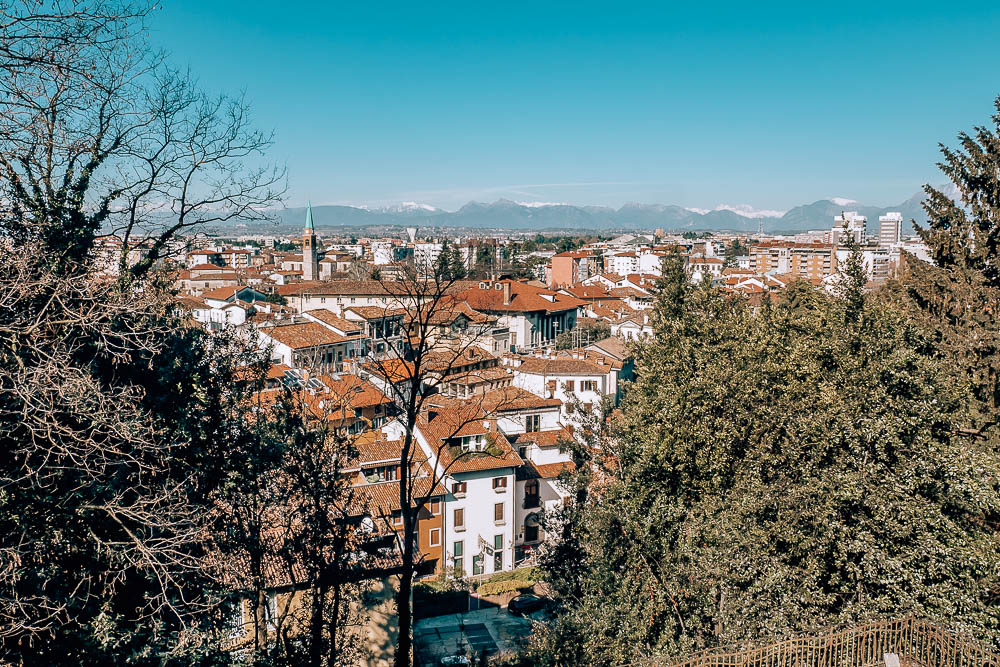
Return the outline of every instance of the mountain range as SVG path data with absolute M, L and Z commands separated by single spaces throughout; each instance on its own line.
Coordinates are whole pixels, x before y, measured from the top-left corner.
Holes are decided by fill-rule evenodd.
M 867 217 L 870 233 L 874 233 L 879 216 L 891 211 L 901 211 L 904 221 L 903 235 L 911 233 L 910 219 L 924 224 L 927 217 L 920 204 L 925 196 L 921 191 L 896 206 L 879 207 L 839 198 L 824 199 L 795 207 L 779 215 L 772 211 L 758 214 L 744 207 L 720 207 L 714 210 L 695 210 L 673 205 L 628 203 L 619 208 L 562 204 L 521 203 L 503 199 L 490 203 L 471 202 L 451 212 L 420 204 L 406 203 L 396 206 L 376 209 L 339 205 L 313 206 L 313 217 L 317 228 L 369 226 L 404 226 L 494 229 L 517 231 L 534 230 L 647 230 L 662 229 L 667 231 L 710 230 L 756 231 L 761 221 L 765 232 L 778 233 L 831 228 L 834 217 L 845 211 L 855 211 Z M 305 208 L 287 208 L 275 213 L 281 227 L 300 227 L 305 218 Z

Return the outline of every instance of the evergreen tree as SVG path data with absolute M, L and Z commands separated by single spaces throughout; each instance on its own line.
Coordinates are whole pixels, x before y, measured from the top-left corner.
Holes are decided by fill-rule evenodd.
M 994 102 L 998 112 L 993 116 L 994 129 L 976 126 L 972 134 L 959 133 L 960 148 L 941 147 L 943 159 L 939 166 L 957 190 L 960 198 L 956 201 L 929 185 L 924 188 L 927 195 L 924 206 L 930 220 L 926 228 L 915 224 L 916 230 L 927 246 L 934 264 L 930 265 L 908 255 L 906 273 L 903 279 L 905 300 L 914 315 L 934 332 L 933 344 L 938 354 L 957 365 L 971 383 L 978 410 L 970 427 L 979 432 L 995 423 L 1000 401 L 1000 260 L 997 253 L 1000 242 L 1000 97 Z
M 688 285 L 676 260 L 668 260 L 655 318 L 656 340 L 637 349 L 637 382 L 627 391 L 615 431 L 600 443 L 608 461 L 574 528 L 567 551 L 586 554 L 571 578 L 558 568 L 549 570 L 568 605 L 548 633 L 536 639 L 531 660 L 536 663 L 618 664 L 745 640 L 756 640 L 889 614 L 920 613 L 998 644 L 1000 631 L 993 608 L 1000 548 L 993 527 L 1000 518 L 1000 501 L 995 484 L 1000 466 L 993 452 L 960 434 L 970 412 L 965 388 L 941 362 L 925 354 L 929 340 L 891 301 L 859 291 L 855 298 L 833 297 L 800 285 L 784 300 L 755 310 L 740 299 Z

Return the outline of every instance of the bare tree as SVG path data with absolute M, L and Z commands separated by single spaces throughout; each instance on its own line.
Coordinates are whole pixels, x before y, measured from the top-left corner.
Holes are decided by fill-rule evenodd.
M 155 661 L 178 655 L 205 640 L 205 624 L 220 587 L 210 539 L 219 528 L 209 508 L 219 488 L 236 473 L 225 454 L 242 436 L 240 395 L 230 386 L 233 366 L 247 364 L 241 347 L 223 337 L 208 338 L 176 316 L 165 278 L 154 269 L 178 233 L 196 224 L 257 215 L 280 193 L 281 174 L 258 161 L 270 138 L 251 129 L 244 101 L 204 97 L 189 76 L 170 71 L 142 39 L 149 5 L 115 0 L 39 1 L 0 6 L 0 381 L 0 662 L 51 664 L 129 653 Z M 145 258 L 135 265 L 122 261 L 123 280 L 112 281 L 93 275 L 97 236 L 108 229 L 120 233 L 122 258 L 139 246 Z
M 35 255 L 0 251 L 0 530 L 0 658 L 53 663 L 56 656 L 71 661 L 101 617 L 108 642 L 144 641 L 168 653 L 181 652 L 201 641 L 199 634 L 213 600 L 215 566 L 209 556 L 209 537 L 214 530 L 206 496 L 224 473 L 224 458 L 208 444 L 239 422 L 234 395 L 222 395 L 218 381 L 190 382 L 184 390 L 214 398 L 186 402 L 164 388 L 172 383 L 161 364 L 183 363 L 193 375 L 217 372 L 224 377 L 231 363 L 245 363 L 237 349 L 219 336 L 208 350 L 202 337 L 169 315 L 169 303 L 151 282 L 143 292 L 122 291 L 116 283 L 86 276 L 64 276 L 38 270 Z M 157 403 L 164 399 L 198 425 L 186 425 Z M 176 345 L 186 346 L 188 357 L 180 359 L 169 352 Z
M 373 533 L 374 523 L 363 519 L 370 513 L 365 497 L 354 488 L 357 450 L 353 446 L 355 388 L 361 380 L 339 384 L 326 376 L 312 376 L 306 383 L 294 382 L 276 389 L 258 391 L 252 398 L 255 417 L 251 426 L 262 434 L 251 443 L 264 449 L 238 453 L 254 471 L 246 488 L 233 489 L 225 504 L 225 513 L 235 529 L 221 548 L 237 598 L 250 600 L 251 621 L 235 645 L 243 647 L 256 661 L 322 667 L 354 664 L 365 654 L 363 600 L 369 582 L 397 572 L 399 562 L 378 552 L 379 536 Z M 326 365 L 319 358 L 314 369 Z
M 402 432 L 399 460 L 400 475 L 399 496 L 403 525 L 398 537 L 398 548 L 402 558 L 397 596 L 399 631 L 395 664 L 401 666 L 412 665 L 412 622 L 411 591 L 421 556 L 414 549 L 420 513 L 456 464 L 472 456 L 497 456 L 498 450 L 488 447 L 484 452 L 443 452 L 452 446 L 450 440 L 466 426 L 494 415 L 504 408 L 503 395 L 491 397 L 481 394 L 464 399 L 459 409 L 454 411 L 439 441 L 428 444 L 432 451 L 425 453 L 417 440 L 422 420 L 426 419 L 427 409 L 443 379 L 457 383 L 476 374 L 477 370 L 467 370 L 466 361 L 470 352 L 483 346 L 491 329 L 487 321 L 477 322 L 467 320 L 463 329 L 445 332 L 440 320 L 462 304 L 455 296 L 470 285 L 462 282 L 451 264 L 441 262 L 429 274 L 412 265 L 406 266 L 401 280 L 379 280 L 386 293 L 385 315 L 403 308 L 406 312 L 402 344 L 396 346 L 394 333 L 385 329 L 373 337 L 376 343 L 382 341 L 384 352 L 366 363 L 367 374 L 380 379 L 382 387 L 395 403 Z M 422 466 L 429 458 L 438 465 Z M 426 468 L 430 477 L 421 473 Z
M 264 209 L 281 198 L 285 173 L 266 164 L 263 157 L 272 137 L 251 127 L 248 104 L 241 98 L 211 97 L 199 91 L 191 75 L 167 68 L 162 55 L 150 50 L 141 37 L 147 6 L 109 0 L 102 2 L 33 2 L 22 12 L 1 14 L 0 43 L 0 170 L 4 174 L 0 232 L 20 243 L 39 243 L 45 248 L 50 266 L 60 271 L 85 264 L 99 232 L 118 233 L 122 251 L 120 272 L 141 277 L 161 258 L 177 234 L 199 224 L 265 217 Z M 129 266 L 130 251 L 139 248 L 144 258 Z

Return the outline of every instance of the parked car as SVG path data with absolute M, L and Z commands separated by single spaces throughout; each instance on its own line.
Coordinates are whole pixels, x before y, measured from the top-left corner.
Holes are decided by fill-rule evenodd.
M 440 659 L 439 665 L 442 667 L 458 667 L 469 666 L 471 663 L 464 653 L 457 653 L 454 655 L 445 656 Z
M 508 613 L 516 615 L 526 615 L 544 608 L 547 603 L 546 599 L 533 594 L 522 594 L 512 599 L 508 605 Z

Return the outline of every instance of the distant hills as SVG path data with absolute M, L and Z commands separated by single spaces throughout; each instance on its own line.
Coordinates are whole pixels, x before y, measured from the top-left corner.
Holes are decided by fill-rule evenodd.
M 313 206 L 313 214 L 316 227 L 399 226 L 480 228 L 518 231 L 589 230 L 713 230 L 756 231 L 759 219 L 746 211 L 738 212 L 724 208 L 708 211 L 695 211 L 675 205 L 629 203 L 617 209 L 609 207 L 522 203 L 502 199 L 491 203 L 470 202 L 456 211 L 451 212 L 424 205 L 407 203 L 387 208 L 375 209 L 347 206 Z M 849 200 L 825 199 L 792 208 L 779 217 L 773 214 L 762 218 L 764 230 L 771 233 L 794 232 L 830 228 L 834 217 L 844 211 L 857 211 L 869 220 L 869 233 L 873 233 L 879 216 L 891 211 L 901 211 L 904 221 L 904 234 L 909 233 L 911 219 L 924 224 L 926 216 L 920 204 L 924 196 L 921 191 L 898 205 L 886 207 L 871 206 Z M 295 228 L 303 225 L 305 208 L 289 208 L 277 212 L 279 225 Z

